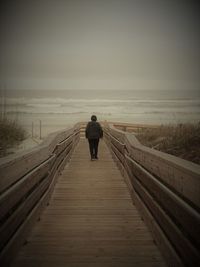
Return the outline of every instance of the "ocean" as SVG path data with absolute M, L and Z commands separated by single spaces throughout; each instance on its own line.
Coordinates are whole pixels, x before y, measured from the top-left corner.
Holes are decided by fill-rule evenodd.
M 3 92 L 1 92 L 1 102 L 0 109 L 2 114 L 4 112 L 9 119 L 16 120 L 26 128 L 30 133 L 32 130 L 33 124 L 35 133 L 37 136 L 40 120 L 42 125 L 42 133 L 44 137 L 50 132 L 68 127 L 79 121 L 89 121 L 92 114 L 97 115 L 99 121 L 111 121 L 135 123 L 156 124 L 182 123 L 187 122 L 200 122 L 200 92 L 196 90 L 107 90 L 104 89 L 100 90 L 5 90 L 2 98 Z

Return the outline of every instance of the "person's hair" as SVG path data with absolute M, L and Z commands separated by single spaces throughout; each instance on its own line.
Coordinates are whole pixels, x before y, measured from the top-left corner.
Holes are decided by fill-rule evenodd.
M 96 115 L 92 115 L 91 118 L 92 121 L 97 121 L 97 119 Z

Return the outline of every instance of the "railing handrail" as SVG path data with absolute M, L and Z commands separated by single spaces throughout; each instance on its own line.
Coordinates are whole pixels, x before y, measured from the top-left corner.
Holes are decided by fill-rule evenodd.
M 196 182 L 197 183 L 195 189 L 199 190 L 197 194 L 196 195 L 197 199 L 193 199 L 194 195 L 192 191 L 190 195 L 184 195 L 186 191 L 182 192 L 176 188 L 177 192 L 183 196 L 183 197 L 188 199 L 188 201 L 192 202 L 197 209 L 200 209 L 200 169 L 200 165 L 181 158 L 157 150 L 153 148 L 150 148 L 141 144 L 135 136 L 134 134 L 126 132 L 124 132 L 120 130 L 115 128 L 113 124 L 109 124 L 109 128 L 122 135 L 124 139 L 120 142 L 125 145 L 129 153 L 133 158 L 133 153 L 132 149 L 136 149 L 145 153 L 147 153 L 151 156 L 161 160 L 165 163 L 172 168 L 177 169 L 179 169 L 182 173 L 184 175 L 186 174 L 190 176 L 190 180 L 191 179 L 193 178 Z M 150 170 L 142 160 L 138 162 L 150 171 L 153 172 L 153 170 Z M 169 184 L 169 186 L 174 186 L 170 184 Z M 189 189 L 188 186 L 186 189 L 190 190 Z M 117 139 L 116 135 L 114 137 Z M 150 164 L 154 164 L 153 162 Z M 163 181 L 166 182 L 167 184 L 167 181 Z
M 51 156 L 56 145 L 72 135 L 75 129 L 79 127 L 79 122 L 72 128 L 67 128 L 50 134 L 46 137 L 42 143 L 37 146 L 33 148 L 28 149 L 22 152 L 1 159 L 0 170 L 0 193 L 4 191 L 4 190 L 15 182 L 32 169 L 39 165 L 41 163 L 46 160 Z
M 197 266 L 200 261 L 198 251 L 200 244 L 199 238 L 200 234 L 200 166 L 187 161 L 142 145 L 133 134 L 125 132 L 115 128 L 113 124 L 103 123 L 105 140 L 111 149 L 111 151 L 126 180 L 135 203 L 139 208 L 142 215 L 150 228 L 155 239 L 163 254 L 170 266 Z M 38 217 L 42 208 L 47 203 L 54 186 L 59 173 L 70 158 L 72 152 L 85 126 L 85 123 L 78 123 L 72 128 L 54 133 L 49 135 L 45 141 L 37 147 L 4 160 L 0 167 L 0 234 L 1 238 L 0 249 L 0 264 L 6 266 L 19 244 L 23 242 L 26 232 Z
M 27 231 L 38 217 L 42 209 L 47 203 L 56 181 L 59 174 L 69 159 L 74 149 L 78 142 L 80 134 L 80 124 L 78 123 L 72 128 L 54 133 L 49 135 L 43 143 L 36 148 L 25 152 L 22 154 L 5 160 L 3 164 L 0 165 L 0 171 L 1 175 L 0 180 L 0 245 L 0 266 L 7 266 L 12 257 L 10 256 L 16 253 L 18 247 L 25 239 Z
M 162 252 L 170 266 L 181 266 L 185 264 L 189 266 L 195 266 L 200 263 L 200 259 L 198 251 L 200 244 L 199 240 L 200 232 L 200 166 L 193 163 L 142 145 L 133 134 L 125 132 L 115 128 L 113 124 L 104 124 L 104 135 L 108 145 L 122 173 L 125 177 L 128 184 L 134 200 L 144 217 L 153 234 L 155 239 L 160 247 Z M 186 181 L 186 185 L 183 183 Z

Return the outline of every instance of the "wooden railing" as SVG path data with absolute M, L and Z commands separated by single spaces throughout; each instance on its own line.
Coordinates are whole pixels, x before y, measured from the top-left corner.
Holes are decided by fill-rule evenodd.
M 130 190 L 133 200 L 140 212 L 142 217 L 146 222 L 154 237 L 155 241 L 160 248 L 169 266 L 199 266 L 200 260 L 199 254 L 200 246 L 200 166 L 198 165 L 141 145 L 133 134 L 116 129 L 112 124 L 102 123 L 104 130 L 104 138 L 110 148 L 114 158 L 126 180 Z M 51 134 L 41 145 L 19 156 L 3 160 L 1 160 L 0 169 L 0 266 L 7 266 L 13 255 L 17 252 L 17 248 L 26 240 L 26 234 L 34 223 L 39 217 L 42 209 L 47 205 L 60 171 L 69 160 L 74 148 L 78 142 L 80 135 L 84 136 L 85 127 L 85 123 L 79 123 L 70 129 Z
M 200 266 L 200 173 L 200 166 L 168 154 L 143 146 L 136 138 L 133 134 L 124 132 L 117 129 L 111 124 L 104 124 L 104 137 L 128 185 L 134 202 L 152 233 L 155 241 L 159 247 L 169 266 Z
M 128 132 L 133 132 L 137 133 L 144 129 L 152 129 L 160 127 L 158 126 L 160 125 L 144 124 L 138 124 L 140 123 L 134 124 L 130 123 L 114 122 L 109 122 L 109 124 L 111 124 L 116 128 L 123 131 Z
M 49 198 L 52 192 L 58 176 L 60 172 L 69 159 L 80 137 L 80 124 L 76 124 L 73 128 L 50 134 L 46 140 L 40 145 L 34 149 L 8 159 L 1 160 L 0 169 L 0 266 L 7 266 L 20 245 L 25 241 L 27 233 L 33 224 L 38 218 L 44 206 L 48 204 Z

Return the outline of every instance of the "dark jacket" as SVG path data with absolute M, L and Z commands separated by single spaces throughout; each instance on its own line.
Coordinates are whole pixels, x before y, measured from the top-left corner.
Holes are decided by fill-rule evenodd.
M 91 139 L 98 139 L 103 137 L 103 131 L 101 126 L 98 122 L 94 121 L 89 121 L 91 122 L 88 122 L 85 132 L 85 134 L 86 138 Z

